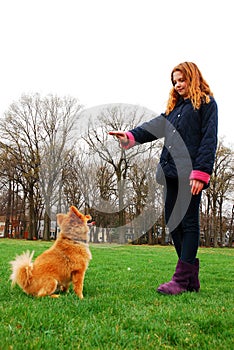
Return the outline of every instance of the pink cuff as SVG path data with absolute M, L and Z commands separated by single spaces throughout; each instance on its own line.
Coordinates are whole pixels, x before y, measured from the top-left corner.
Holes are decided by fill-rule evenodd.
M 125 133 L 128 138 L 128 143 L 125 144 L 121 143 L 121 145 L 124 149 L 128 149 L 134 146 L 135 144 L 135 139 L 132 133 L 131 132 L 127 132 Z
M 210 179 L 210 175 L 207 173 L 197 170 L 192 170 L 192 171 L 189 178 L 191 180 L 198 180 L 204 182 L 205 184 L 209 184 L 208 183 Z

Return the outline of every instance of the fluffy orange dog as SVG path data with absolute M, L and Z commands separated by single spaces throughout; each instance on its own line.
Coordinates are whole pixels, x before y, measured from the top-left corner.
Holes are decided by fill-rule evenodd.
M 91 216 L 81 214 L 76 207 L 72 206 L 67 214 L 57 214 L 57 221 L 61 231 L 53 246 L 35 259 L 34 263 L 32 263 L 33 254 L 28 251 L 19 256 L 13 261 L 11 261 L 12 269 L 12 273 L 10 278 L 12 281 L 12 285 L 18 284 L 27 294 L 40 297 L 54 294 L 59 291 L 67 291 L 71 282 L 73 284 L 74 290 L 80 299 L 83 299 L 83 284 L 86 270 L 91 258 L 91 253 L 88 246 L 88 229 L 87 221 L 91 219 Z

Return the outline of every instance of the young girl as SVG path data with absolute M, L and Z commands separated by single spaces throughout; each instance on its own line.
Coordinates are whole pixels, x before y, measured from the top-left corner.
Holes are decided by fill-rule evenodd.
M 110 135 L 117 136 L 123 148 L 127 149 L 135 145 L 153 141 L 159 138 L 165 137 L 164 145 L 157 170 L 156 178 L 159 183 L 164 185 L 165 203 L 165 220 L 171 234 L 178 257 L 176 269 L 171 281 L 160 285 L 156 291 L 165 294 L 177 294 L 187 291 L 199 291 L 200 287 L 199 276 L 199 260 L 196 256 L 199 244 L 200 229 L 199 224 L 199 208 L 202 190 L 209 186 L 210 176 L 212 172 L 217 144 L 217 125 L 218 121 L 217 106 L 210 88 L 196 65 L 191 62 L 185 62 L 178 65 L 172 70 L 171 77 L 172 86 L 167 105 L 166 112 L 139 126 L 127 132 L 119 131 L 111 131 Z

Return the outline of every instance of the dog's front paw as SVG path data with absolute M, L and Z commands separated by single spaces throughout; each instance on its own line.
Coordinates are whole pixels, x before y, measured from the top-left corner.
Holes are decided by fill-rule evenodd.
M 60 291 L 64 293 L 67 293 L 68 291 L 68 287 L 61 285 L 60 287 Z

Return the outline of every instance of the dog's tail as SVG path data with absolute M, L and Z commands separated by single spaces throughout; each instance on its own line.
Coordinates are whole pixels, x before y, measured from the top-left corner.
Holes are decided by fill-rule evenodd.
M 16 256 L 15 260 L 14 260 L 10 262 L 12 269 L 12 273 L 10 277 L 10 279 L 12 282 L 12 286 L 13 286 L 17 283 L 20 287 L 24 289 L 26 287 L 30 284 L 32 278 L 32 274 L 33 266 L 32 259 L 34 254 L 34 250 L 31 254 L 28 250 L 21 255 L 20 256 Z

